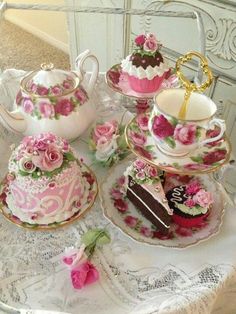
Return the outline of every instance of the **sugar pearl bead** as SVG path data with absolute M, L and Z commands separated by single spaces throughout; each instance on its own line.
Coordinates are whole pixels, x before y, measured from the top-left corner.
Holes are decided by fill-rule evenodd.
M 142 60 L 142 63 L 146 63 L 146 60 Z

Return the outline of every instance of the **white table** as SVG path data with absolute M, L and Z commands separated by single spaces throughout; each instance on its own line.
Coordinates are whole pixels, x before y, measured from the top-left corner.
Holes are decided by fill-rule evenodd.
M 149 246 L 134 242 L 105 219 L 98 198 L 95 204 L 84 218 L 67 227 L 50 232 L 34 232 L 18 228 L 0 216 L 0 300 L 16 308 L 54 310 L 67 312 L 75 314 L 111 314 L 124 314 L 128 313 L 143 314 L 159 313 L 164 314 L 231 314 L 236 313 L 236 209 L 227 207 L 220 233 L 207 241 L 196 246 L 180 250 Z M 75 245 L 85 231 L 91 228 L 107 226 L 113 241 L 96 252 L 93 261 L 100 273 L 100 281 L 81 290 L 74 290 L 71 284 L 68 271 L 61 262 L 61 257 L 65 247 Z M 11 108 L 11 101 L 18 87 L 18 81 L 13 78 L 22 73 L 17 71 L 9 71 L 3 75 L 0 87 L 0 103 L 4 99 L 7 106 Z M 6 171 L 7 163 L 10 152 L 9 145 L 13 142 L 19 142 L 20 138 L 6 131 L 0 126 L 0 149 L 1 153 L 0 164 L 0 172 L 1 178 Z M 86 134 L 72 144 L 76 148 L 87 164 L 91 164 L 86 143 Z M 110 99 L 106 94 L 106 86 L 101 76 L 96 92 L 96 101 L 99 97 Z M 100 182 L 107 172 L 104 168 L 97 166 L 93 168 Z M 117 110 L 116 115 L 122 113 Z M 107 90 L 111 98 L 111 92 Z M 109 119 L 111 115 L 104 118 Z

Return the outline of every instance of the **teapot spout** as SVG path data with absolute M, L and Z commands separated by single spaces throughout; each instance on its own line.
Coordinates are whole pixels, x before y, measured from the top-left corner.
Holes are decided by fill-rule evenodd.
M 26 122 L 24 117 L 21 113 L 15 112 L 11 112 L 7 111 L 0 103 L 0 119 L 3 124 L 7 129 L 16 133 L 24 133 L 24 132 L 26 129 Z

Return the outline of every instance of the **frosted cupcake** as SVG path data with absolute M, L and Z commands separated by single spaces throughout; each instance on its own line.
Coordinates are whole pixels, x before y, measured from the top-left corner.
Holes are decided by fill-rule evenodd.
M 168 77 L 170 73 L 170 69 L 167 64 L 160 52 L 161 44 L 157 40 L 154 34 L 150 33 L 146 35 L 140 35 L 136 37 L 134 42 L 135 46 L 132 54 L 127 56 L 121 63 L 122 71 L 128 75 L 128 80 L 131 88 L 135 91 L 141 93 L 151 93 L 157 91 L 164 79 Z
M 209 214 L 211 207 L 213 203 L 213 197 L 211 193 L 205 190 L 203 186 L 198 181 L 194 181 L 186 185 L 178 186 L 168 191 L 166 195 L 170 208 L 174 211 L 173 218 L 174 222 L 182 227 L 188 228 L 201 226 L 205 219 Z

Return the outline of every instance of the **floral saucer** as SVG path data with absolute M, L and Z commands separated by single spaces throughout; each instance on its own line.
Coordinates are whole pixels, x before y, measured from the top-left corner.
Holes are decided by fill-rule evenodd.
M 204 185 L 208 191 L 212 192 L 214 200 L 211 212 L 202 224 L 197 227 L 185 229 L 187 228 L 180 227 L 172 223 L 169 234 L 167 235 L 162 235 L 151 222 L 146 219 L 125 196 L 124 193 L 121 192 L 124 186 L 124 176 L 121 176 L 133 160 L 127 159 L 123 162 L 113 167 L 106 178 L 103 182 L 99 193 L 104 215 L 108 219 L 124 233 L 134 240 L 146 244 L 164 247 L 183 249 L 184 248 L 195 245 L 208 239 L 219 232 L 222 223 L 224 212 L 225 203 L 221 186 L 208 175 L 203 175 L 197 177 Z
M 8 184 L 6 177 L 5 178 L 0 185 L 0 190 L 3 191 L 0 195 L 0 211 L 7 220 L 13 223 L 19 227 L 26 228 L 32 230 L 40 230 L 38 231 L 46 230 L 44 231 L 56 229 L 67 225 L 81 218 L 86 212 L 88 210 L 92 207 L 95 201 L 98 191 L 98 186 L 96 177 L 89 167 L 82 163 L 81 162 L 82 168 L 82 173 L 84 177 L 86 177 L 87 181 L 90 185 L 88 198 L 87 199 L 87 203 L 79 208 L 75 205 L 79 209 L 73 216 L 66 220 L 59 222 L 52 223 L 47 225 L 37 224 L 32 224 L 22 221 L 17 217 L 12 214 L 5 201 L 5 196 L 4 190 L 7 188 Z
M 172 75 L 168 79 L 164 80 L 162 84 L 158 90 L 152 93 L 139 93 L 132 90 L 130 86 L 127 78 L 127 74 L 122 72 L 121 68 L 121 64 L 117 64 L 112 67 L 106 72 L 106 81 L 109 87 L 113 89 L 115 91 L 125 96 L 126 96 L 137 99 L 152 99 L 157 92 L 157 91 L 161 89 L 166 88 L 176 87 L 178 83 L 177 84 L 178 80 L 176 76 Z
M 229 161 L 231 150 L 231 146 L 227 138 L 223 138 L 219 141 L 207 144 L 200 148 L 183 157 L 173 157 L 165 154 L 158 149 L 153 138 L 148 130 L 148 122 L 150 113 L 145 113 L 134 117 L 126 127 L 125 133 L 127 142 L 132 152 L 149 163 L 160 168 L 161 169 L 170 173 L 196 174 L 213 172 Z

